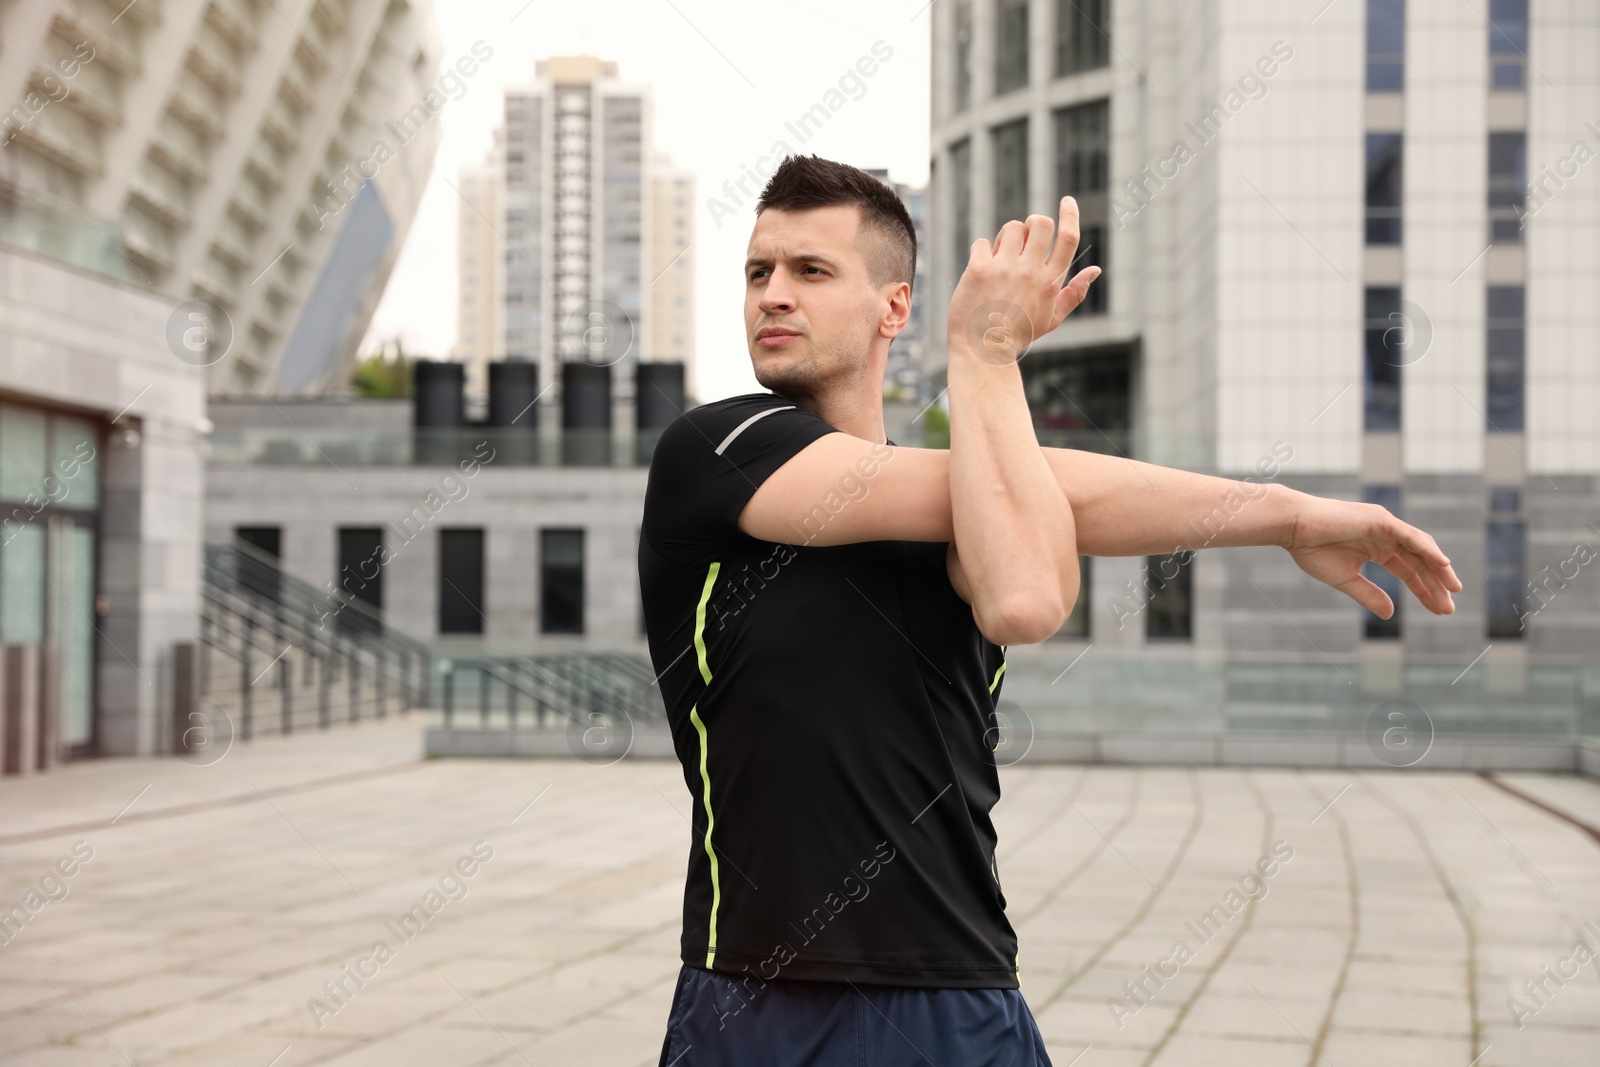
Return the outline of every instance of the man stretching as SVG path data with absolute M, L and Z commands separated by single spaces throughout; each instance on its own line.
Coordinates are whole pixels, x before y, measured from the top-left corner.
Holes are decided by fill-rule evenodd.
M 1043 214 L 1004 224 L 995 242 L 976 240 L 948 310 L 949 450 L 896 447 L 883 431 L 882 384 L 888 347 L 909 319 L 917 243 L 905 206 L 886 185 L 859 169 L 814 157 L 788 157 L 763 189 L 745 263 L 745 323 L 758 392 L 707 404 L 681 415 L 660 435 L 649 473 L 638 559 L 649 646 L 694 808 L 683 908 L 680 969 L 661 1055 L 662 1067 L 936 1064 L 945 1067 L 1048 1065 L 1043 1039 L 1018 988 L 1018 939 L 1007 919 L 990 813 L 1000 794 L 990 732 L 1009 645 L 1039 642 L 1060 628 L 1078 594 L 1078 555 L 1129 556 L 1167 552 L 1191 539 L 1190 517 L 1237 510 L 1211 545 L 1281 545 L 1302 569 L 1386 618 L 1395 607 L 1359 570 L 1370 559 L 1400 577 L 1428 610 L 1448 615 L 1461 584 L 1433 539 L 1380 508 L 1037 444 L 1017 359 L 1077 307 L 1100 271 L 1090 266 L 1065 283 L 1079 238 L 1076 202 L 1063 198 L 1058 226 Z M 1241 511 L 1224 505 L 1242 495 L 1256 500 Z

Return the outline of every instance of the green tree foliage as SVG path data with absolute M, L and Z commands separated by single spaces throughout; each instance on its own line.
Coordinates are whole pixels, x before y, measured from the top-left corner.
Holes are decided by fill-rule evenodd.
M 939 405 L 933 404 L 922 417 L 923 433 L 923 447 L 948 449 L 950 445 L 950 431 L 948 414 Z
M 379 349 L 360 358 L 353 371 L 351 385 L 357 395 L 370 398 L 409 398 L 412 394 L 412 358 L 405 353 L 401 341 L 397 338 L 381 345 Z

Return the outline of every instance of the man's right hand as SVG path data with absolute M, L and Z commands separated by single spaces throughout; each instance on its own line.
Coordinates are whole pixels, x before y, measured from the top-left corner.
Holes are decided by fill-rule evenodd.
M 947 338 L 953 359 L 959 348 L 990 364 L 1015 363 L 1032 342 L 1054 330 L 1085 298 L 1089 287 L 1102 271 L 1097 266 L 1087 267 L 1062 288 L 1079 243 L 1079 213 L 1074 197 L 1062 197 L 1059 228 L 1047 215 L 1033 214 L 1025 222 L 1010 220 L 1001 229 L 993 246 L 983 237 L 973 243 L 967 265 L 952 296 L 947 317 Z M 1051 233 L 1058 234 L 1051 248 Z

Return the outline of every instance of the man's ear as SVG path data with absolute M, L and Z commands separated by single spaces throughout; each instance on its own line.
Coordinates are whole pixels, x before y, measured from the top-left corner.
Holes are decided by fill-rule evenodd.
M 911 309 L 910 294 L 910 287 L 906 282 L 894 283 L 888 296 L 889 310 L 880 325 L 880 334 L 891 339 L 903 331 L 909 321 Z

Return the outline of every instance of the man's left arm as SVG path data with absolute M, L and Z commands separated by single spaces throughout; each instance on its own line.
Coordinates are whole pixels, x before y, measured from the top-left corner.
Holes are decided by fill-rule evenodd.
M 1138 556 L 1209 547 L 1275 545 L 1286 549 L 1304 571 L 1347 594 L 1383 618 L 1393 613 L 1388 595 L 1359 574 L 1364 562 L 1375 560 L 1402 579 L 1425 607 L 1439 615 L 1454 612 L 1450 595 L 1463 587 L 1435 539 L 1378 506 L 1313 496 L 1273 482 L 1236 481 L 1107 455 L 1044 446 L 1040 450 L 1070 506 L 1078 553 L 1094 556 Z M 767 479 L 738 517 L 738 529 L 762 540 L 823 546 L 875 540 L 951 541 L 947 573 L 957 593 L 970 604 L 974 595 L 964 558 L 954 551 L 950 450 L 881 445 L 837 431 L 820 436 Z M 855 485 L 849 504 L 823 523 L 810 523 L 820 501 L 842 484 L 841 475 Z
M 1452 594 L 1463 588 L 1450 563 L 1431 535 L 1398 519 L 1381 506 L 1320 497 L 1297 491 L 1273 481 L 1239 481 L 1180 470 L 1120 457 L 1047 446 L 1041 450 L 1070 498 L 1079 551 L 1090 556 L 1136 556 L 1215 547 L 1278 546 L 1287 550 L 1300 568 L 1386 619 L 1394 612 L 1389 596 L 1360 573 L 1363 563 L 1375 561 L 1403 580 L 1420 602 L 1435 614 L 1453 614 Z

